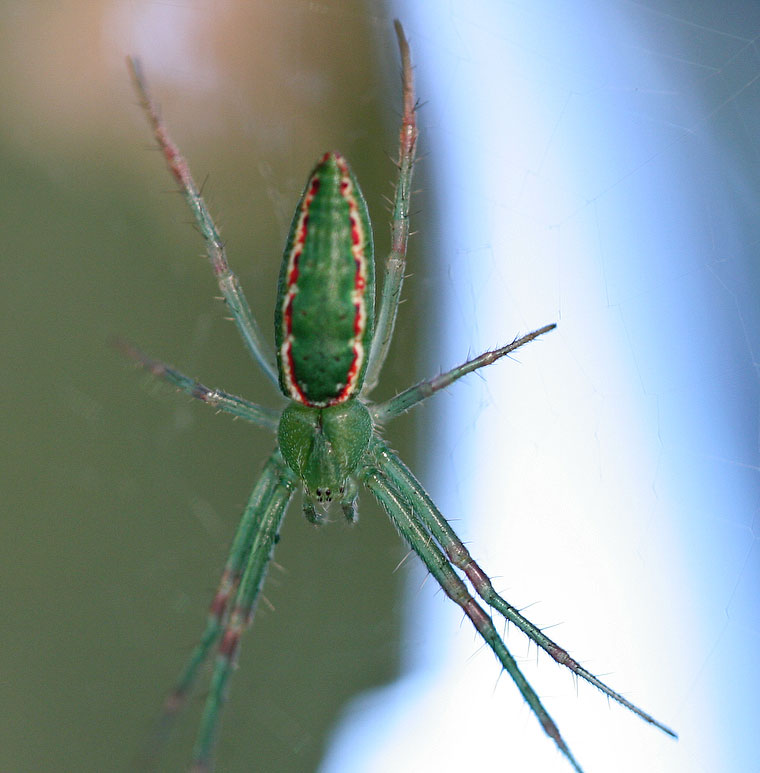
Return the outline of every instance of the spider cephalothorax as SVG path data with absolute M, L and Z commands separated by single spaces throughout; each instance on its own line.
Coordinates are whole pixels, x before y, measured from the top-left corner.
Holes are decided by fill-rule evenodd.
M 321 521 L 327 505 L 334 499 L 338 499 L 349 520 L 355 520 L 357 491 L 355 484 L 349 484 L 369 446 L 373 431 L 371 415 L 366 406 L 357 399 L 352 398 L 338 405 L 320 408 L 293 403 L 283 410 L 278 427 L 278 444 L 285 461 L 304 484 L 304 513 L 314 523 Z

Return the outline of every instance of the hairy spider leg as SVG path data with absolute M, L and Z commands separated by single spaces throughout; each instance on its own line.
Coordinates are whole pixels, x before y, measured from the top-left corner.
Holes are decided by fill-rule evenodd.
M 217 589 L 208 611 L 206 626 L 198 643 L 192 652 L 175 685 L 166 698 L 162 712 L 156 724 L 144 757 L 147 763 L 153 763 L 167 740 L 175 719 L 185 705 L 197 679 L 199 670 L 218 640 L 227 621 L 229 603 L 237 591 L 243 571 L 251 558 L 255 538 L 262 526 L 263 518 L 272 500 L 282 475 L 283 461 L 279 452 L 274 452 L 266 463 L 244 509 Z
M 376 317 L 375 330 L 361 394 L 362 398 L 368 396 L 377 384 L 380 372 L 386 359 L 392 339 L 404 276 L 409 232 L 409 214 L 413 168 L 415 161 L 418 130 L 416 119 L 416 101 L 409 45 L 400 22 L 395 20 L 394 25 L 398 41 L 402 64 L 403 115 L 399 135 L 398 179 L 396 184 L 391 223 L 391 249 L 385 264 L 382 289 Z
M 259 515 L 243 573 L 218 648 L 208 696 L 205 703 L 199 731 L 193 753 L 193 770 L 201 772 L 210 769 L 211 757 L 222 706 L 226 697 L 228 679 L 235 667 L 239 655 L 242 632 L 251 624 L 264 579 L 278 537 L 280 525 L 296 486 L 297 478 L 277 452 L 269 459 L 274 464 L 265 477 L 275 478 L 275 485 L 269 498 Z
M 220 389 L 210 389 L 199 381 L 187 376 L 165 362 L 150 357 L 128 341 L 120 338 L 114 338 L 111 343 L 124 354 L 153 375 L 166 381 L 188 395 L 222 411 L 276 433 L 280 411 L 256 404 L 239 396 L 228 393 Z
M 558 663 L 597 688 L 609 697 L 672 737 L 677 737 L 675 732 L 613 690 L 572 658 L 566 650 L 555 643 L 496 592 L 490 579 L 471 556 L 468 550 L 412 472 L 386 444 L 376 438 L 370 450 L 379 469 L 412 505 L 415 515 L 434 537 L 451 563 L 465 574 L 480 597 L 490 606 L 515 625 Z
M 188 164 L 170 137 L 166 128 L 160 118 L 158 108 L 150 96 L 139 62 L 136 58 L 128 57 L 128 66 L 143 109 L 148 117 L 156 139 L 172 174 L 177 182 L 192 212 L 206 244 L 206 250 L 223 297 L 247 347 L 271 382 L 279 389 L 273 350 L 264 338 L 246 299 L 237 277 L 229 267 L 222 239 L 196 184 L 190 172 Z
M 379 468 L 370 464 L 362 473 L 363 481 L 384 508 L 399 532 L 422 561 L 449 598 L 456 603 L 470 620 L 479 634 L 495 654 L 516 685 L 548 736 L 552 738 L 559 749 L 578 773 L 583 773 L 563 739 L 558 728 L 523 674 L 502 640 L 490 617 L 471 595 L 447 558 L 435 543 L 430 533 L 415 515 L 415 493 L 411 490 L 402 493 Z
M 374 406 L 371 410 L 374 420 L 381 424 L 405 412 L 437 392 L 447 387 L 460 378 L 473 371 L 491 364 L 533 340 L 539 336 L 556 328 L 556 324 L 550 324 L 516 339 L 512 343 L 495 350 L 490 350 L 432 379 L 420 382 L 408 388 L 389 400 Z
M 218 388 L 211 389 L 195 379 L 184 374 L 169 364 L 151 357 L 129 342 L 116 337 L 112 342 L 114 346 L 153 376 L 167 382 L 186 394 L 220 411 L 245 420 L 257 426 L 276 432 L 281 411 L 259 405 L 237 395 L 233 395 Z M 556 324 L 550 324 L 516 339 L 510 344 L 495 350 L 489 350 L 434 378 L 417 383 L 384 402 L 369 406 L 374 421 L 381 425 L 404 413 L 471 372 L 491 364 L 555 328 Z M 355 494 L 355 485 L 349 480 L 347 485 Z M 349 516 L 347 511 L 346 518 L 351 521 L 356 520 L 355 515 Z

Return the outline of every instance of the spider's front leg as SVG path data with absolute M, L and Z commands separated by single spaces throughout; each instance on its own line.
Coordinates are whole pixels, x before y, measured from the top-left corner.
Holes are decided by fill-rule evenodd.
M 163 710 L 144 755 L 146 761 L 150 766 L 155 762 L 180 711 L 185 705 L 198 677 L 200 669 L 219 640 L 231 620 L 229 605 L 234 600 L 237 617 L 249 622 L 271 554 L 277 531 L 295 485 L 295 478 L 284 462 L 279 452 L 275 452 L 268 460 L 249 498 L 236 531 L 219 585 L 209 608 L 205 629 L 198 643 L 192 652 L 175 685 L 166 698 Z M 224 694 L 224 683 L 212 700 L 213 711 L 207 707 L 206 712 L 211 717 L 204 722 L 215 724 Z M 211 753 L 208 746 L 214 730 L 206 730 L 201 754 L 206 760 Z M 236 656 L 237 644 L 232 652 L 228 641 L 228 659 Z M 258 573 L 254 579 L 249 579 L 253 573 Z
M 453 566 L 463 572 L 483 601 L 515 625 L 558 663 L 601 691 L 610 698 L 672 737 L 678 737 L 674 731 L 612 689 L 584 667 L 563 648 L 555 642 L 497 593 L 489 577 L 481 568 L 417 479 L 404 463 L 378 439 L 372 447 L 375 463 L 392 484 L 407 497 L 411 504 L 415 515 L 438 543 Z
M 274 453 L 262 478 L 271 491 L 265 503 L 260 503 L 254 514 L 253 522 L 244 535 L 238 530 L 230 558 L 234 559 L 238 536 L 243 560 L 234 560 L 236 572 L 230 575 L 226 568 L 220 588 L 223 595 L 216 598 L 217 606 L 212 605 L 210 616 L 220 620 L 226 616 L 227 602 L 237 582 L 237 591 L 223 630 L 216 624 L 213 630 L 213 640 L 219 642 L 209 693 L 205 705 L 193 755 L 193 771 L 205 771 L 209 769 L 222 706 L 226 698 L 229 677 L 237 664 L 242 633 L 250 625 L 277 539 L 282 519 L 294 492 L 297 481 L 292 471 L 285 465 L 278 451 Z
M 533 641 L 559 663 L 649 723 L 675 738 L 676 734 L 669 728 L 613 690 L 579 664 L 567 651 L 555 643 L 496 592 L 489 577 L 474 560 L 465 546 L 414 475 L 380 438 L 374 437 L 363 463 L 362 480 L 384 508 L 402 535 L 449 597 L 458 604 L 509 674 L 546 732 L 576 770 L 581 770 L 559 732 L 558 728 L 521 672 L 487 614 L 473 597 L 457 571 L 461 571 L 481 598 L 508 621 L 514 623 Z
M 382 448 L 382 453 L 393 455 L 378 439 L 368 454 L 362 477 L 363 482 L 381 504 L 401 535 L 419 557 L 450 599 L 458 605 L 507 671 L 549 737 L 553 739 L 558 748 L 577 772 L 582 773 L 581 769 L 561 735 L 558 727 L 525 677 L 497 631 L 490 617 L 472 595 L 434 538 L 430 530 L 417 515 L 420 503 L 418 493 L 412 488 L 392 479 L 380 468 L 377 449 Z

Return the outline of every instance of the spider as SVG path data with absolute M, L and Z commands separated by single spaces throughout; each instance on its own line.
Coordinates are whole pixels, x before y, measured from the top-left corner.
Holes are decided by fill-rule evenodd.
M 470 372 L 495 362 L 555 327 L 550 323 L 500 348 L 486 352 L 434 378 L 416 384 L 382 403 L 369 401 L 391 344 L 405 269 L 412 179 L 418 134 L 411 53 L 401 23 L 394 22 L 401 57 L 403 103 L 397 181 L 391 219 L 391 250 L 384 266 L 382 290 L 376 312 L 372 232 L 366 202 L 347 162 L 338 152 L 325 153 L 310 174 L 295 212 L 282 261 L 275 310 L 275 354 L 265 342 L 234 273 L 230 270 L 222 240 L 185 161 L 164 126 L 136 59 L 128 61 L 138 96 L 167 163 L 187 201 L 205 241 L 207 253 L 223 296 L 246 346 L 268 378 L 286 399 L 283 409 L 267 408 L 218 389 L 211 389 L 122 341 L 118 346 L 139 365 L 196 399 L 274 433 L 277 442 L 246 504 L 200 640 L 167 699 L 156 736 L 158 747 L 190 692 L 205 660 L 216 649 L 211 681 L 193 754 L 193 770 L 212 768 L 213 748 L 230 677 L 238 659 L 242 633 L 251 623 L 284 514 L 297 488 L 302 488 L 304 516 L 315 525 L 324 523 L 332 503 L 337 502 L 348 522 L 356 522 L 359 483 L 372 493 L 401 535 L 450 599 L 457 603 L 513 681 L 545 731 L 576 772 L 581 769 L 544 706 L 505 645 L 484 604 L 516 626 L 552 658 L 637 715 L 675 738 L 674 732 L 600 681 L 496 592 L 492 584 L 412 472 L 381 437 L 383 425 Z

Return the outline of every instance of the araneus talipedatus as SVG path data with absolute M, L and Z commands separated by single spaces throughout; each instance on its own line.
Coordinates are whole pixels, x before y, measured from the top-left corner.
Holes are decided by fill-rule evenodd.
M 249 351 L 288 402 L 283 409 L 270 409 L 199 383 L 121 341 L 120 347 L 144 368 L 193 397 L 275 433 L 278 441 L 244 509 L 202 637 L 166 702 L 159 733 L 161 737 L 190 692 L 203 662 L 216 646 L 216 661 L 193 756 L 194 770 L 209 770 L 222 705 L 238 654 L 242 632 L 250 624 L 285 511 L 298 485 L 303 488 L 304 514 L 315 525 L 323 522 L 332 501 L 336 499 L 349 523 L 356 520 L 359 481 L 376 497 L 398 530 L 450 598 L 457 603 L 507 671 L 546 732 L 577 772 L 581 770 L 541 701 L 519 669 L 486 611 L 467 588 L 463 575 L 483 602 L 516 626 L 552 658 L 648 722 L 675 737 L 675 733 L 601 682 L 501 597 L 410 470 L 381 438 L 378 428 L 466 374 L 490 364 L 556 327 L 552 323 L 427 381 L 416 384 L 383 403 L 371 403 L 367 397 L 376 384 L 391 342 L 405 268 L 412 176 L 418 135 L 410 51 L 400 22 L 395 22 L 402 63 L 403 105 L 397 183 L 391 221 L 392 248 L 385 265 L 379 308 L 375 317 L 375 288 L 372 233 L 365 200 L 345 159 L 339 153 L 325 153 L 310 175 L 293 219 L 282 262 L 275 311 L 276 354 L 270 352 L 236 278 L 228 265 L 222 241 L 185 161 L 160 120 L 137 61 L 129 60 L 134 82 L 162 152 L 189 205 L 206 243 L 207 253 L 225 301 Z

